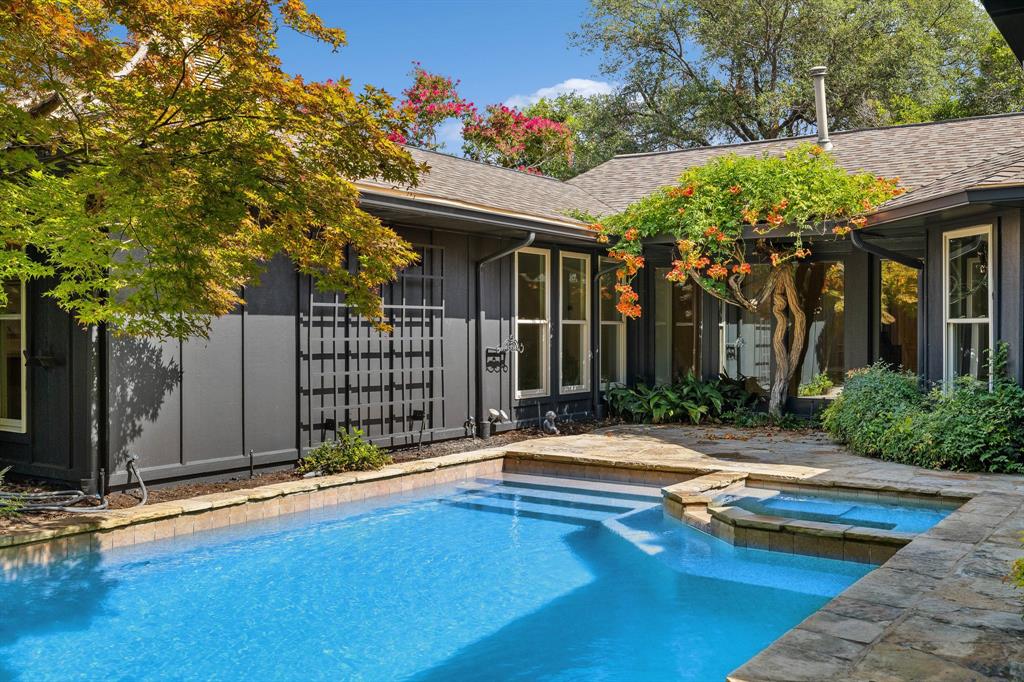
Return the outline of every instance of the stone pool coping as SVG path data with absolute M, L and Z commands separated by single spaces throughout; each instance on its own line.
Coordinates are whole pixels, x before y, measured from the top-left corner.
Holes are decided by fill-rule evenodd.
M 40 524 L 37 529 L 0 535 L 0 567 L 7 578 L 23 567 L 57 561 L 81 554 L 234 524 L 508 470 L 571 475 L 655 484 L 668 488 L 707 475 L 724 480 L 749 476 L 760 482 L 923 496 L 957 497 L 963 505 L 729 675 L 731 682 L 819 680 L 1024 679 L 1024 624 L 1019 593 L 1003 579 L 1012 560 L 1020 556 L 1019 534 L 1024 530 L 1024 478 L 968 476 L 914 469 L 840 453 L 811 438 L 805 462 L 787 451 L 785 461 L 769 461 L 775 450 L 765 448 L 766 457 L 736 462 L 732 451 L 717 455 L 677 442 L 699 431 L 660 432 L 652 440 L 646 431 L 619 428 L 603 433 L 553 438 L 393 465 L 380 470 L 306 479 Z
M 190 535 L 195 532 L 335 504 L 378 496 L 500 471 L 504 453 L 501 449 L 485 449 L 476 451 L 393 464 L 376 471 L 352 472 L 277 483 L 124 509 L 46 521 L 31 529 L 0 533 L 0 567 L 6 576 L 17 568 L 48 563 L 84 552 L 97 551 L 174 536 Z
M 824 491 L 847 499 L 864 501 L 908 497 L 954 510 L 971 497 L 966 496 L 944 497 L 931 490 L 898 494 L 874 490 L 838 488 L 834 486 L 821 487 L 803 484 L 777 483 L 735 472 L 721 472 L 697 477 L 662 489 L 664 510 L 670 515 L 695 528 L 736 546 L 879 565 L 883 564 L 901 548 L 913 541 L 918 534 L 841 523 L 798 519 L 773 514 L 759 513 L 721 502 L 718 498 L 725 494 L 743 495 L 746 489 L 765 489 L 820 493 Z

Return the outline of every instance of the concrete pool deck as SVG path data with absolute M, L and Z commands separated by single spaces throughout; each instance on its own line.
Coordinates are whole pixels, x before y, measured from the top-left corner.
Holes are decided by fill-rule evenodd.
M 629 426 L 612 427 L 584 435 L 541 439 L 512 445 L 507 456 L 558 458 L 585 466 L 617 466 L 702 471 L 742 472 L 780 481 L 798 481 L 824 486 L 855 487 L 894 493 L 907 492 L 973 496 L 955 512 L 897 552 L 891 559 L 853 585 L 729 676 L 734 682 L 815 680 L 848 680 L 882 682 L 892 680 L 1024 680 L 1024 594 L 1005 581 L 1011 562 L 1024 554 L 1020 541 L 1024 528 L 1024 476 L 960 473 L 929 470 L 856 456 L 818 432 L 770 432 L 714 427 Z
M 0 535 L 0 568 L 7 577 L 15 577 L 21 567 L 73 558 L 80 554 L 289 513 L 303 513 L 321 506 L 378 496 L 500 471 L 564 474 L 667 486 L 699 476 L 741 474 L 761 480 L 922 496 L 968 498 L 962 506 L 728 676 L 733 682 L 816 680 L 1024 680 L 1024 594 L 1005 581 L 1012 560 L 1024 555 L 1019 539 L 1024 529 L 1024 476 L 972 474 L 934 471 L 855 456 L 817 432 L 774 432 L 716 427 L 644 426 L 623 425 L 581 435 L 543 438 L 504 446 L 393 465 L 380 470 L 307 479 L 41 524 L 36 530 Z

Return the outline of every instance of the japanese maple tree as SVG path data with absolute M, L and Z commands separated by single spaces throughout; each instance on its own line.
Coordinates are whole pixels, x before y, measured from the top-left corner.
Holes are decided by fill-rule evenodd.
M 406 136 L 413 117 L 380 89 L 351 90 L 347 80 L 309 82 L 285 72 L 274 53 L 278 31 L 285 26 L 337 49 L 346 44 L 344 31 L 326 26 L 298 0 L 11 0 L 0 14 L 0 237 L 0 278 L 29 280 L 45 278 L 45 294 L 84 324 L 106 323 L 114 332 L 177 337 L 207 333 L 211 317 L 227 313 L 242 302 L 241 287 L 255 281 L 268 258 L 283 252 L 321 288 L 341 291 L 356 310 L 383 325 L 379 288 L 416 257 L 410 245 L 359 207 L 355 179 L 375 176 L 400 184 L 414 184 L 420 169 L 396 140 Z
M 866 215 L 886 201 L 902 193 L 897 180 L 860 173 L 848 173 L 818 146 L 800 143 L 781 156 L 723 156 L 684 172 L 676 185 L 663 188 L 593 226 L 602 241 L 618 237 L 608 253 L 621 262 L 617 274 L 618 310 L 628 317 L 639 317 L 642 311 L 631 281 L 644 265 L 643 239 L 669 234 L 675 239 L 676 257 L 666 279 L 675 282 L 692 281 L 722 302 L 756 312 L 770 305 L 776 321 L 773 337 L 775 368 L 768 409 L 775 415 L 780 414 L 806 340 L 806 319 L 794 280 L 795 263 L 811 255 L 812 238 L 839 238 L 867 224 Z M 751 293 L 743 288 L 744 279 L 752 272 L 752 260 L 770 263 L 772 268 L 761 290 Z

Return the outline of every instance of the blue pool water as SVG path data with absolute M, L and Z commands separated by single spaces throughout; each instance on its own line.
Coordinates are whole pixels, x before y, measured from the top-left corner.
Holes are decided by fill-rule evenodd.
M 736 548 L 662 516 L 656 489 L 506 475 L 199 534 L 191 538 L 148 543 L 0 582 L 0 680 L 292 680 L 719 680 L 871 569 L 864 565 Z
M 722 496 L 721 501 L 758 513 L 774 515 L 798 519 L 846 524 L 857 526 L 914 533 L 924 532 L 946 517 L 954 507 L 934 504 L 915 504 L 912 500 L 888 501 L 865 501 L 822 494 L 764 491 L 754 489 L 744 496 Z M 771 494 L 767 497 L 755 496 L 755 493 Z

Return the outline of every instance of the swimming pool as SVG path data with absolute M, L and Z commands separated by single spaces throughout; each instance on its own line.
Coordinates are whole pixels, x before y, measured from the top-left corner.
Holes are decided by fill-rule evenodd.
M 757 513 L 780 516 L 788 518 L 844 524 L 862 527 L 913 533 L 925 532 L 951 513 L 955 506 L 935 503 L 916 502 L 908 498 L 868 500 L 836 494 L 805 492 L 791 492 L 757 488 L 744 488 L 741 494 L 726 494 L 717 498 L 715 503 L 731 505 Z
M 397 495 L 111 551 L 0 583 L 0 679 L 33 680 L 104 679 L 557 680 L 720 679 L 871 569 L 865 565 L 733 547 L 663 516 L 658 488 L 508 474 Z

